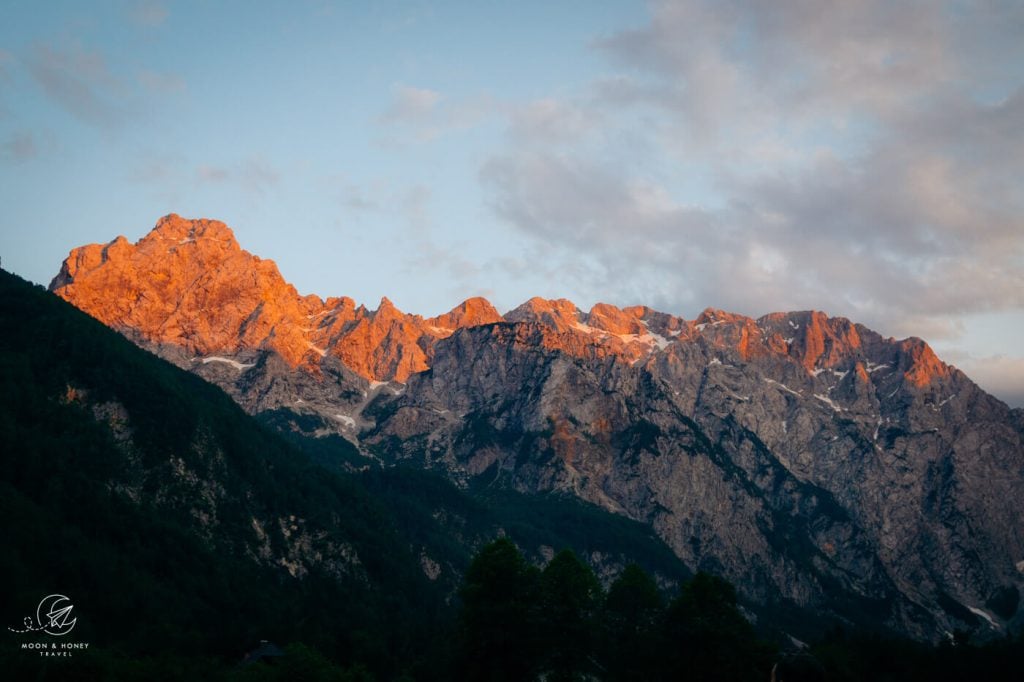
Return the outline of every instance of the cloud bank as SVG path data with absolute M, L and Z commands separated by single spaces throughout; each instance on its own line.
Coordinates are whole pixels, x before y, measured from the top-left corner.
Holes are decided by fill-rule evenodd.
M 817 308 L 863 321 L 893 334 L 948 338 L 957 336 L 961 316 L 975 312 L 1024 311 L 1024 102 L 1024 7 L 1018 3 L 817 2 L 689 1 L 652 4 L 650 24 L 604 37 L 592 46 L 608 59 L 612 72 L 569 96 L 538 101 L 509 117 L 508 146 L 487 160 L 480 175 L 493 211 L 521 234 L 551 246 L 544 257 L 569 279 L 571 288 L 606 298 L 610 282 L 621 302 L 648 302 L 689 314 L 708 305 L 754 314 L 780 309 Z

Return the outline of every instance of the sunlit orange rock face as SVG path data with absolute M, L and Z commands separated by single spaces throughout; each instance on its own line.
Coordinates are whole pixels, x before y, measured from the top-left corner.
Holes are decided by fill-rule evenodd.
M 273 350 L 292 366 L 316 373 L 323 358 L 334 355 L 353 371 L 370 380 L 403 382 L 412 374 L 429 369 L 436 343 L 463 328 L 505 323 L 505 328 L 493 330 L 495 342 L 540 347 L 585 359 L 613 359 L 635 365 L 678 343 L 696 343 L 737 354 L 742 361 L 781 359 L 797 362 L 809 373 L 850 363 L 861 381 L 868 382 L 858 328 L 845 318 L 831 318 L 820 312 L 775 313 L 756 319 L 708 308 L 692 322 L 642 306 L 620 308 L 600 302 L 584 313 L 568 300 L 531 299 L 503 316 L 484 298 L 470 298 L 444 315 L 428 318 L 401 312 L 385 297 L 373 311 L 347 297 L 322 299 L 314 295 L 301 296 L 281 275 L 273 261 L 262 259 L 240 248 L 228 226 L 213 220 L 191 220 L 172 214 L 161 219 L 150 233 L 133 245 L 122 236 L 105 245 L 94 244 L 74 249 L 51 284 L 52 291 L 108 325 L 151 343 L 176 345 L 197 356 L 228 355 L 248 350 Z M 899 343 L 900 368 L 907 382 L 919 387 L 950 372 L 923 341 L 911 339 Z
M 907 339 L 899 343 L 906 359 L 905 365 L 904 378 L 914 386 L 920 387 L 930 384 L 935 378 L 949 376 L 950 368 L 941 361 L 927 344 L 919 339 Z
M 274 261 L 261 259 L 240 248 L 231 230 L 220 221 L 190 220 L 171 214 L 161 219 L 150 233 L 133 246 L 123 236 L 106 245 L 91 245 L 72 250 L 50 288 L 60 296 L 111 327 L 130 332 L 149 342 L 178 345 L 197 355 L 229 355 L 248 349 L 274 350 L 290 364 L 314 370 L 327 353 L 338 357 L 352 370 L 369 379 L 404 381 L 410 374 L 427 368 L 431 343 L 461 327 L 501 319 L 494 308 L 481 299 L 472 299 L 433 321 L 400 312 L 386 298 L 372 312 L 346 297 L 323 300 L 316 296 L 302 296 L 282 278 Z
M 501 321 L 503 318 L 490 302 L 481 297 L 474 297 L 467 300 L 449 312 L 434 318 L 427 319 L 427 323 L 443 331 L 453 331 L 460 328 L 492 323 Z
M 216 221 L 199 220 L 191 221 L 172 214 L 160 220 L 155 228 L 134 246 L 121 236 L 106 245 L 90 245 L 73 250 L 50 287 L 62 297 L 112 327 L 133 330 L 147 340 L 180 345 L 200 355 L 262 347 L 273 348 L 294 365 L 300 363 L 310 351 L 302 328 L 307 317 L 318 313 L 323 303 L 316 297 L 301 297 L 280 275 L 275 264 L 241 250 L 228 226 Z

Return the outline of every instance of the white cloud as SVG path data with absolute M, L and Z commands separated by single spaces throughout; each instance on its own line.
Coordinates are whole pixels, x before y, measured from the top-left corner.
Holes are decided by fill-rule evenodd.
M 263 197 L 280 183 L 280 172 L 264 158 L 257 156 L 253 156 L 229 165 L 200 164 L 195 169 L 195 181 L 198 185 L 232 183 L 253 198 Z M 164 171 L 152 179 L 159 183 L 168 172 Z
M 817 308 L 854 318 L 888 333 L 944 338 L 956 336 L 962 314 L 998 310 L 1024 315 L 1024 104 L 1023 6 L 1013 3 L 828 2 L 689 1 L 653 3 L 650 24 L 605 38 L 595 44 L 616 68 L 574 99 L 589 104 L 581 117 L 571 99 L 541 100 L 512 116 L 510 144 L 482 167 L 481 178 L 497 216 L 549 248 L 543 257 L 549 265 L 575 263 L 561 275 L 590 297 L 656 303 L 685 314 L 712 304 L 752 315 L 779 309 Z M 999 97 L 978 97 L 979 86 Z
M 509 132 L 513 137 L 535 142 L 540 141 L 562 144 L 575 141 L 594 129 L 599 123 L 599 115 L 596 110 L 555 98 L 543 98 L 529 102 L 525 105 L 514 109 L 510 115 Z

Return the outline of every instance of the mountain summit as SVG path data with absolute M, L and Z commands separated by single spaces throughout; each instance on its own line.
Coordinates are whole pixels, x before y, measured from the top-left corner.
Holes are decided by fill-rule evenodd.
M 223 223 L 170 216 L 134 246 L 123 238 L 74 250 L 51 285 L 53 292 L 158 354 L 222 387 L 248 411 L 288 432 L 317 437 L 342 434 L 370 461 L 409 463 L 443 472 L 460 485 L 573 495 L 650 526 L 690 568 L 717 572 L 734 582 L 751 608 L 789 615 L 792 629 L 813 628 L 814 618 L 889 628 L 929 640 L 966 627 L 998 634 L 1024 622 L 1019 590 L 1024 589 L 1024 520 L 1012 500 L 1024 499 L 1024 415 L 985 393 L 918 339 L 893 340 L 851 321 L 811 311 L 770 314 L 754 319 L 708 308 L 693 321 L 640 306 L 621 309 L 602 303 L 583 313 L 571 301 L 532 299 L 502 316 L 485 299 L 470 299 L 436 319 L 401 313 L 386 298 L 372 312 L 348 298 L 301 297 L 273 265 L 242 250 Z
M 463 328 L 502 322 L 536 324 L 542 345 L 582 358 L 609 357 L 639 363 L 671 344 L 706 342 L 717 348 L 736 350 L 742 359 L 790 358 L 811 373 L 853 360 L 858 378 L 867 379 L 861 341 L 854 324 L 819 312 L 772 314 L 757 320 L 708 308 L 694 322 L 639 306 L 622 309 L 601 302 L 585 314 L 569 300 L 530 299 L 503 317 L 485 298 L 471 298 L 439 317 L 427 318 L 399 311 L 385 296 L 373 311 L 347 297 L 322 299 L 314 295 L 302 296 L 282 277 L 275 263 L 243 250 L 226 224 L 211 220 L 189 220 L 172 213 L 160 219 L 152 231 L 132 246 L 122 235 L 106 245 L 94 244 L 73 249 L 49 289 L 106 324 L 150 344 L 177 347 L 196 356 L 228 356 L 253 351 L 273 351 L 290 366 L 313 370 L 329 355 L 366 380 L 405 382 L 411 374 L 429 369 L 435 343 Z M 920 387 L 950 371 L 922 341 L 912 339 L 900 343 L 900 368 L 908 380 Z
M 323 300 L 316 296 L 301 296 L 281 275 L 273 261 L 261 259 L 240 248 L 231 230 L 220 221 L 188 220 L 172 213 L 160 220 L 152 231 L 133 246 L 123 236 L 106 245 L 93 244 L 73 250 L 49 288 L 108 325 L 152 344 L 176 346 L 195 355 L 228 355 L 255 350 L 275 351 L 289 366 L 313 368 L 328 354 L 338 358 L 356 373 L 368 379 L 404 381 L 412 373 L 427 369 L 431 345 L 460 327 L 499 320 L 500 316 L 484 299 L 471 299 L 439 318 L 428 319 L 400 312 L 384 297 L 376 310 L 370 310 L 346 297 Z

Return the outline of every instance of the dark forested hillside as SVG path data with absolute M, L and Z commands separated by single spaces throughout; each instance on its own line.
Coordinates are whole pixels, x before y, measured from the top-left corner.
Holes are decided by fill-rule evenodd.
M 236 658 L 262 639 L 307 642 L 339 661 L 359 661 L 383 671 L 426 650 L 446 607 L 384 505 L 354 481 L 325 471 L 278 437 L 259 427 L 218 389 L 142 351 L 118 335 L 44 291 L 3 273 L 0 282 L 0 518 L 4 540 L 0 577 L 5 593 L 3 617 L 16 624 L 47 593 L 71 595 L 79 618 L 75 636 L 110 655 Z M 16 637 L 5 629 L 3 655 L 9 656 Z
M 303 651 L 343 666 L 358 666 L 384 678 L 438 668 L 454 618 L 457 588 L 474 549 L 501 532 L 513 536 L 541 563 L 546 553 L 571 545 L 609 577 L 629 561 L 638 561 L 666 582 L 685 574 L 680 561 L 645 527 L 573 500 L 465 493 L 433 474 L 392 468 L 345 475 L 309 440 L 300 448 L 256 423 L 218 388 L 147 353 L 58 298 L 7 273 L 0 273 L 0 537 L 0 583 L 4 588 L 2 616 L 11 627 L 33 611 L 42 596 L 58 592 L 72 598 L 78 619 L 74 635 L 91 646 L 70 660 L 44 661 L 17 648 L 25 638 L 5 627 L 0 635 L 0 660 L 11 670 L 63 679 L 73 671 L 87 679 L 160 668 L 191 676 L 228 669 L 261 640 L 302 643 Z

